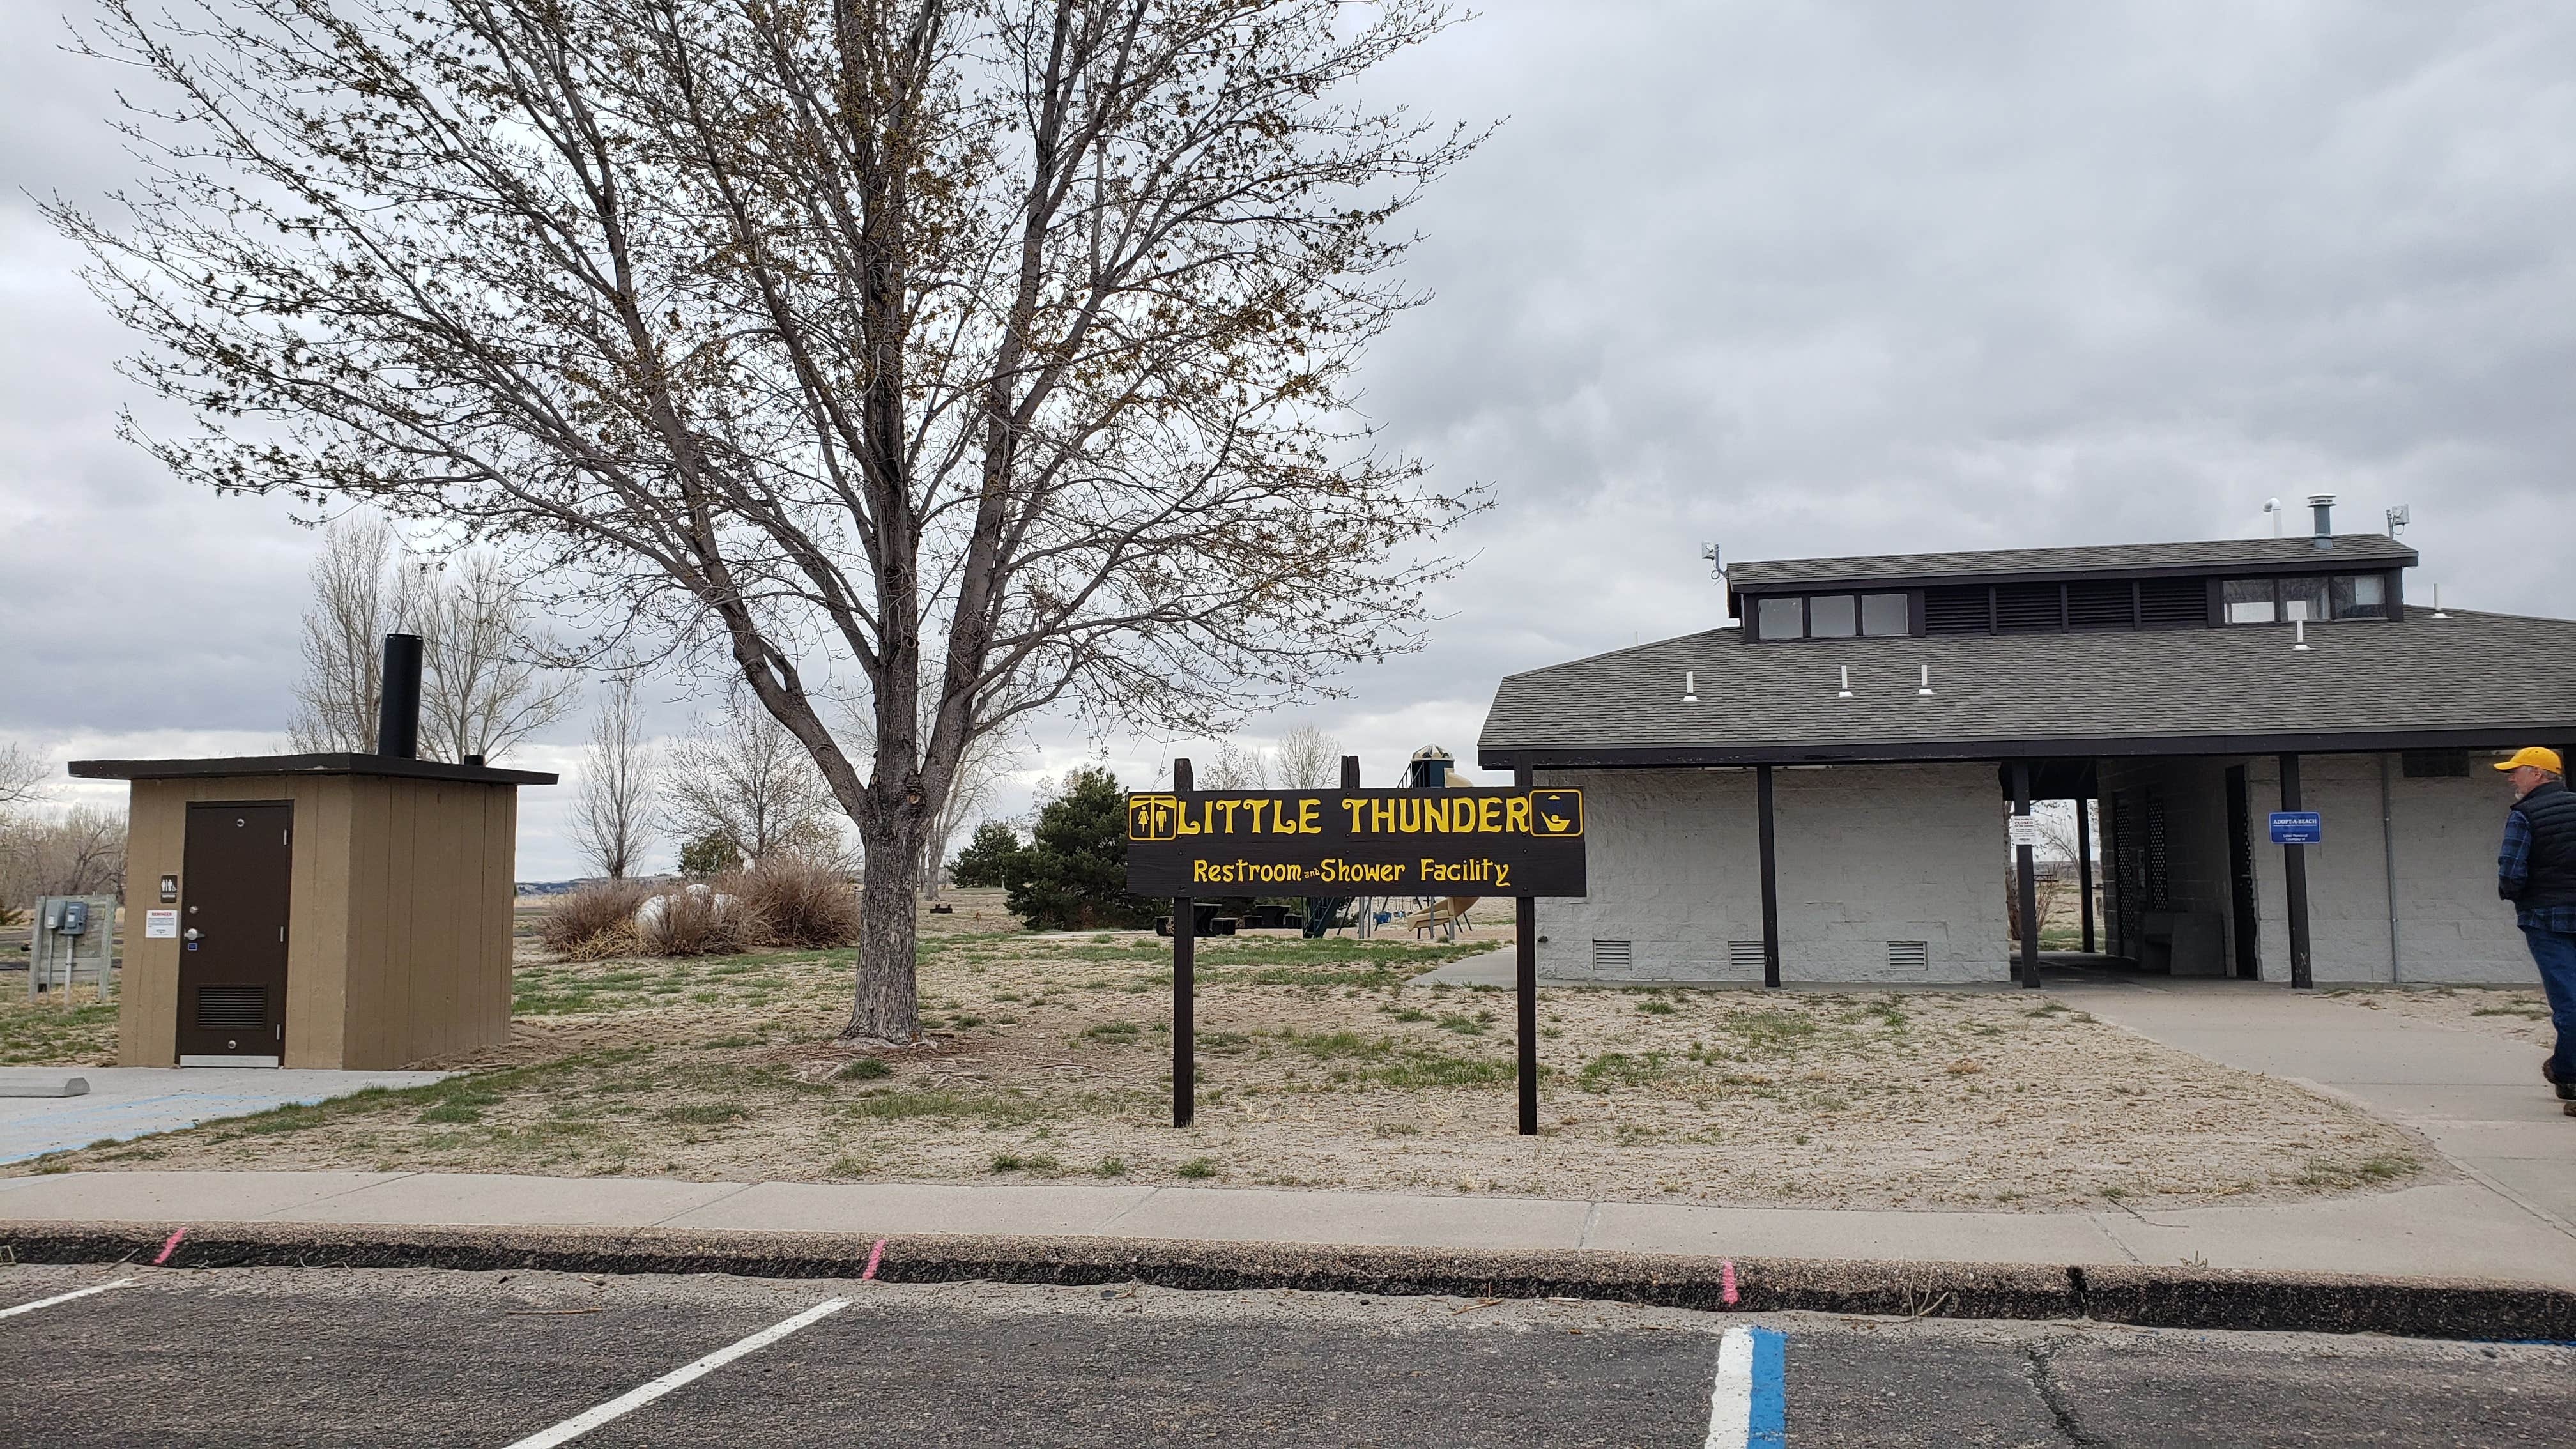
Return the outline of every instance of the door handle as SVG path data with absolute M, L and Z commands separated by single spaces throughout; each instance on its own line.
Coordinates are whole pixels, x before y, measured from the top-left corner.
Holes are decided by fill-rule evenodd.
M 201 939 L 201 932 L 193 927 L 186 930 L 183 934 L 183 939 L 190 942 L 195 942 Z

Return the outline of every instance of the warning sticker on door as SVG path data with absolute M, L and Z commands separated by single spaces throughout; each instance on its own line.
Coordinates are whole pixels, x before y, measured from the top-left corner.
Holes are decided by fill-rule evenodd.
M 154 909 L 145 911 L 144 937 L 148 939 L 175 939 L 178 935 L 178 911 Z

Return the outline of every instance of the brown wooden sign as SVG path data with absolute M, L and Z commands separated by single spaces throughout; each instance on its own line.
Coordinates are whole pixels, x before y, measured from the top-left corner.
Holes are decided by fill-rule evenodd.
M 1137 793 L 1128 797 L 1128 889 L 1143 896 L 1580 896 L 1586 894 L 1583 799 L 1579 789 L 1446 788 L 1434 789 Z

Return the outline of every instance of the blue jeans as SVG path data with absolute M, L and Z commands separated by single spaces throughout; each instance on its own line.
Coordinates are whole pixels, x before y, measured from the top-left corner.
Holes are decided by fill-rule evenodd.
M 2558 1037 L 2549 1063 L 2554 1081 L 2576 1084 L 2576 934 L 2524 926 L 2529 947 L 2539 971 Z

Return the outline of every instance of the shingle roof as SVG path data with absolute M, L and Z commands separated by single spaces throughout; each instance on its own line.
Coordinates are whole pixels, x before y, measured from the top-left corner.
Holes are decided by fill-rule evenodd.
M 1759 759 L 1950 758 L 2085 752 L 2189 752 L 2223 738 L 2237 748 L 2387 748 L 2397 734 L 2408 744 L 2576 742 L 2576 622 L 2457 611 L 2442 621 L 2410 608 L 2407 622 L 2348 621 L 2312 627 L 2310 652 L 2294 652 L 2290 626 L 1746 643 L 1742 629 L 1712 630 L 1514 675 L 1501 682 L 1479 741 L 1487 769 L 1523 753 L 1538 762 L 1723 763 Z M 1681 703 L 1686 670 L 1695 674 L 1698 703 Z M 1849 665 L 1852 700 L 1837 698 L 1842 666 Z M 1917 695 L 1921 667 L 1929 666 L 1932 697 Z
M 2341 562 L 2412 566 L 2418 559 L 2414 550 L 2380 534 L 2336 535 L 2333 550 L 2317 550 L 2310 536 L 2295 537 L 1800 559 L 1738 562 L 1727 569 L 1728 582 L 1740 592 L 1866 581 L 1892 583 L 2011 573 L 2169 572 L 2247 566 L 2330 565 Z

